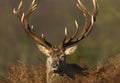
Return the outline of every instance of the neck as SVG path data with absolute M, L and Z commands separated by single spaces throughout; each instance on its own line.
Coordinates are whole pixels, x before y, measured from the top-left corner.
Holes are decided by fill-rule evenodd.
M 56 73 L 54 73 L 51 66 L 50 62 L 51 62 L 49 58 L 48 57 L 46 64 L 46 69 L 47 67 L 46 74 L 47 77 L 46 78 L 47 83 L 52 83 L 52 78 L 56 75 L 58 74 Z

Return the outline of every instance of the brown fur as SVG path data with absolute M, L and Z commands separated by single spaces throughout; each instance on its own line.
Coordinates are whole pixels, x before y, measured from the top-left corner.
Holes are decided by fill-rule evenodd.
M 73 64 L 73 66 L 72 64 L 73 68 L 72 71 L 71 71 L 74 77 L 72 77 L 67 74 L 62 75 L 63 79 L 63 83 L 119 83 L 120 81 L 120 54 L 117 55 L 113 57 L 110 57 L 106 60 L 100 64 L 99 65 L 90 67 L 86 66 L 79 67 L 79 66 Z M 15 65 L 9 68 L 8 72 L 6 76 L 7 77 L 1 78 L 1 83 L 45 83 L 46 77 L 45 70 L 46 72 L 46 67 L 43 65 L 42 64 L 37 67 L 30 68 L 24 64 L 20 62 L 19 61 L 18 65 Z M 74 67 L 75 69 L 77 68 L 79 72 L 79 73 L 75 70 L 74 72 Z M 58 81 L 57 83 L 59 83 L 59 78 Z

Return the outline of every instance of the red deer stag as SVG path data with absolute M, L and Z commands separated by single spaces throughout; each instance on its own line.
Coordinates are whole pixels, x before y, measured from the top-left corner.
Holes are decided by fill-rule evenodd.
M 35 4 L 35 0 L 33 0 L 29 7 L 27 13 L 21 12 L 21 7 L 23 2 L 21 1 L 17 9 L 14 8 L 13 11 L 14 14 L 17 15 L 20 20 L 24 30 L 33 40 L 35 40 L 40 51 L 43 53 L 47 56 L 46 67 L 47 67 L 46 74 L 46 82 L 49 83 L 59 83 L 57 82 L 64 83 L 63 74 L 65 74 L 70 77 L 70 78 L 75 79 L 75 74 L 82 73 L 81 70 L 83 69 L 74 64 L 67 64 L 66 61 L 66 56 L 71 54 L 74 53 L 77 48 L 77 45 L 73 45 L 77 43 L 88 36 L 92 30 L 94 22 L 95 22 L 98 11 L 98 7 L 97 0 L 92 0 L 93 2 L 93 12 L 91 13 L 87 10 L 85 6 L 82 4 L 80 0 L 78 0 L 77 6 L 79 10 L 83 13 L 83 15 L 85 18 L 85 22 L 81 33 L 79 37 L 77 37 L 79 27 L 76 20 L 75 21 L 76 29 L 72 36 L 69 38 L 67 38 L 67 28 L 65 28 L 65 35 L 63 40 L 61 44 L 57 46 L 54 46 L 46 40 L 44 34 L 42 34 L 42 36 L 35 35 L 37 34 L 31 29 L 33 29 L 33 25 L 31 25 L 28 23 L 28 19 L 29 15 L 35 11 L 37 6 L 37 4 Z

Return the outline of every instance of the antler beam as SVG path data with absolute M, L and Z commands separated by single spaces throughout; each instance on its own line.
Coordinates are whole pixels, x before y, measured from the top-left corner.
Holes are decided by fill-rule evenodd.
M 48 42 L 46 40 L 44 34 L 43 36 L 43 33 L 41 37 L 37 35 L 36 34 L 36 33 L 32 31 L 33 27 L 33 25 L 30 26 L 28 22 L 28 18 L 30 14 L 31 14 L 36 10 L 37 6 L 37 4 L 35 4 L 35 0 L 33 0 L 29 7 L 27 12 L 25 13 L 23 12 L 22 14 L 21 9 L 23 2 L 22 1 L 20 2 L 17 9 L 14 8 L 13 11 L 14 14 L 17 15 L 21 22 L 23 26 L 23 28 L 28 35 L 39 44 L 40 44 L 48 48 L 52 47 L 52 45 Z
M 77 6 L 80 11 L 82 11 L 83 15 L 85 18 L 85 23 L 82 29 L 81 33 L 79 37 L 76 37 L 78 33 L 79 27 L 77 21 L 75 20 L 76 29 L 73 35 L 71 35 L 73 36 L 67 39 L 66 29 L 67 30 L 66 28 L 65 30 L 65 37 L 62 43 L 62 46 L 63 48 L 74 44 L 78 42 L 83 39 L 89 35 L 93 28 L 94 23 L 96 19 L 96 17 L 98 13 L 98 7 L 97 0 L 93 0 L 93 4 L 94 8 L 93 9 L 93 13 L 90 13 L 82 3 L 80 0 L 78 0 Z

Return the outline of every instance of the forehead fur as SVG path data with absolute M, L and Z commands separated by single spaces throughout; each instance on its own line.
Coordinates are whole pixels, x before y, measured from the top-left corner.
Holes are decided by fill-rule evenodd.
M 52 47 L 51 50 L 51 56 L 61 56 L 61 55 L 63 52 L 61 48 L 57 47 Z
M 60 48 L 55 46 L 56 47 L 52 47 L 52 50 L 56 52 L 58 52 L 62 50 Z

